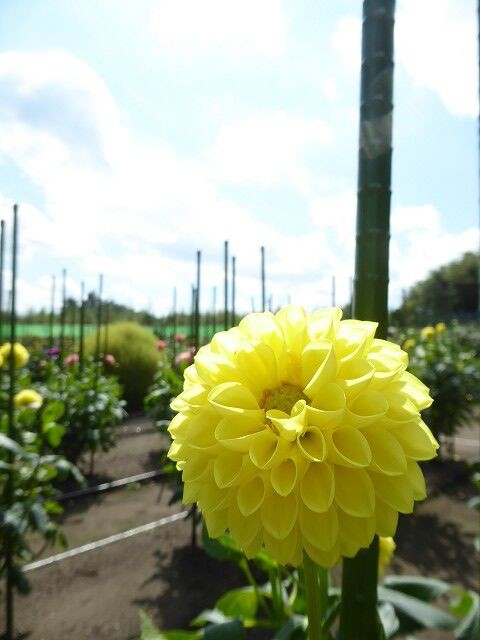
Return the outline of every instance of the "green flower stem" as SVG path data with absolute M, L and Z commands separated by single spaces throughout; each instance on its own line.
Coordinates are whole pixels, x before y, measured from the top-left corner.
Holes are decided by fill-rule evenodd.
M 361 549 L 354 558 L 344 558 L 343 563 L 341 612 L 340 617 L 339 640 L 383 640 L 384 636 L 382 626 L 377 613 L 378 552 L 378 536 L 376 536 L 368 549 Z
M 263 595 L 258 588 L 258 586 L 252 574 L 247 560 L 244 558 L 240 563 L 240 567 L 244 573 L 249 583 L 252 587 L 254 591 L 257 601 L 257 603 L 261 606 L 268 618 L 271 618 L 271 613 L 268 607 Z
M 305 552 L 304 557 L 304 574 L 306 598 L 306 605 L 308 620 L 308 626 L 309 640 L 322 640 L 324 637 L 322 633 L 322 617 L 326 612 L 328 604 L 328 571 L 321 567 L 311 560 Z

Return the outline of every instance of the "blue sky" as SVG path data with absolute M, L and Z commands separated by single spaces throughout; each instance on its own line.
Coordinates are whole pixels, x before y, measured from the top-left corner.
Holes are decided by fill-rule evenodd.
M 309 308 L 329 305 L 332 274 L 336 276 L 338 304 L 347 301 L 353 266 L 357 150 L 361 0 L 319 1 L 150 0 L 19 0 L 0 4 L 0 213 L 9 222 L 12 202 L 20 202 L 21 230 L 19 301 L 21 309 L 48 305 L 50 277 L 67 267 L 69 294 L 78 296 L 81 279 L 92 289 L 103 272 L 107 297 L 162 314 L 170 308 L 172 287 L 177 286 L 181 305 L 187 306 L 195 273 L 195 250 L 203 250 L 201 307 L 211 306 L 213 286 L 221 300 L 223 240 L 228 239 L 237 260 L 237 309 L 247 311 L 259 305 L 259 246 L 266 245 L 268 290 L 276 307 L 290 299 Z M 390 304 L 399 303 L 401 291 L 441 264 L 478 246 L 478 89 L 475 0 L 397 0 Z

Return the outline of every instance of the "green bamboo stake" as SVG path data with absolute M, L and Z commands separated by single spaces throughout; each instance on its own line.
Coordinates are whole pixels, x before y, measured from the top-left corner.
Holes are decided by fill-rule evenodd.
M 84 368 L 84 338 L 85 316 L 85 285 L 82 281 L 81 286 L 80 316 L 79 321 L 80 325 L 79 348 L 79 366 L 81 373 Z
M 261 246 L 261 309 L 264 313 L 266 308 L 265 285 L 265 250 L 264 246 Z
M 228 301 L 228 242 L 227 239 L 224 243 L 224 331 L 228 330 L 229 326 Z
M 10 337 L 9 376 L 8 411 L 7 435 L 11 439 L 16 441 L 15 430 L 14 400 L 16 376 L 14 346 L 16 342 L 16 282 L 17 260 L 18 214 L 18 207 L 16 203 L 13 208 L 12 258 L 11 303 L 10 326 Z M 6 640 L 13 640 L 14 634 L 14 542 L 11 534 L 7 533 L 5 542 L 6 546 L 5 553 L 6 577 Z M 10 507 L 14 501 L 13 471 L 8 474 L 6 485 L 6 502 Z M 13 467 L 15 461 L 13 451 L 8 451 L 8 463 Z
M 49 348 L 52 349 L 54 341 L 54 328 L 53 330 L 54 323 L 55 301 L 56 277 L 52 275 L 51 299 L 51 303 L 49 323 Z
M 364 0 L 363 12 L 359 164 L 358 175 L 357 229 L 355 269 L 355 283 L 353 299 L 353 318 L 376 321 L 379 325 L 377 336 L 384 339 L 387 335 L 388 323 L 389 222 L 390 216 L 392 104 L 393 88 L 393 40 L 395 0 Z M 378 538 L 376 535 L 370 547 L 362 550 L 352 559 L 345 558 L 343 562 L 342 583 L 342 599 L 339 634 L 339 640 L 380 640 L 383 636 L 383 630 L 377 614 Z
M 232 256 L 232 285 L 231 316 L 231 321 L 234 326 L 235 320 L 236 308 L 235 310 L 236 302 L 236 260 L 235 256 Z
M 3 340 L 3 283 L 4 261 L 5 232 L 5 221 L 1 219 L 0 224 L 0 344 Z

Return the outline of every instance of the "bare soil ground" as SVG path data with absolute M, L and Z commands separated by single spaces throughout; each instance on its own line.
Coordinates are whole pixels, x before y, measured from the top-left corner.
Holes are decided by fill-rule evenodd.
M 235 566 L 210 559 L 201 548 L 190 548 L 191 522 L 181 520 L 162 527 L 29 572 L 33 592 L 27 597 L 15 597 L 17 639 L 40 640 L 130 640 L 138 635 L 138 613 L 141 608 L 163 629 L 185 628 L 193 617 L 205 608 L 211 607 L 224 590 L 244 584 L 244 579 Z M 430 498 L 417 507 L 414 516 L 401 516 L 396 540 L 397 551 L 389 572 L 439 577 L 468 588 L 478 589 L 478 576 L 472 541 L 478 529 L 476 514 L 464 504 L 473 491 L 464 462 L 458 461 L 440 461 L 424 466 Z M 62 523 L 71 548 L 153 521 L 182 510 L 181 504 L 169 505 L 172 490 L 167 481 L 147 483 L 66 502 Z M 96 464 L 92 484 L 139 473 L 157 468 L 163 443 L 148 423 L 137 418 L 127 424 L 116 448 L 100 457 Z M 457 444 L 457 451 L 467 458 L 479 454 L 472 444 L 479 434 L 474 431 L 462 435 L 465 442 Z M 452 633 L 430 632 L 417 636 L 427 640 L 445 640 L 453 638 Z M 0 628 L 3 627 L 3 593 L 0 593 Z M 62 550 L 48 549 L 43 555 L 47 557 Z

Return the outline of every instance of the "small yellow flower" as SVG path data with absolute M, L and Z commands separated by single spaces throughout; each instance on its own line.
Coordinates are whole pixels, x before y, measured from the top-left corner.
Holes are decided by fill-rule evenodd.
M 322 566 L 331 567 L 343 556 L 353 557 L 360 548 L 369 546 L 374 535 L 394 536 L 399 513 L 412 513 L 415 500 L 425 499 L 425 483 L 418 461 L 434 458 L 438 444 L 419 414 L 432 403 L 427 387 L 406 370 L 408 355 L 397 345 L 374 337 L 377 323 L 353 320 L 341 320 L 341 309 L 333 308 L 307 313 L 301 307 L 289 306 L 274 314 L 269 312 L 249 314 L 235 328 L 216 334 L 210 344 L 199 349 L 192 364 L 185 371 L 184 391 L 171 403 L 177 414 L 168 427 L 173 440 L 168 454 L 182 472 L 184 484 L 183 503 L 199 503 L 210 536 L 216 537 L 227 529 L 249 557 L 254 557 L 263 546 L 282 564 L 300 565 L 304 552 Z
M 29 353 L 25 347 L 17 341 L 14 345 L 13 350 L 15 367 L 18 368 L 25 366 L 29 359 Z M 0 355 L 3 359 L 2 366 L 6 367 L 10 366 L 11 343 L 4 343 L 0 348 Z
M 416 342 L 413 338 L 409 338 L 407 339 L 406 339 L 402 346 L 403 349 L 406 350 L 412 349 L 416 344 Z
M 444 322 L 440 322 L 435 325 L 435 331 L 437 334 L 441 334 L 445 332 L 446 328 L 446 326 Z
M 423 340 L 428 340 L 434 337 L 435 333 L 435 328 L 429 325 L 430 326 L 425 326 L 421 331 L 421 336 Z
M 378 573 L 381 577 L 384 573 L 385 568 L 389 565 L 391 561 L 396 548 L 396 545 L 392 537 L 379 537 L 379 542 Z
M 30 389 L 26 389 L 17 393 L 14 397 L 14 403 L 16 407 L 21 408 L 27 407 L 32 408 L 39 408 L 42 404 L 43 400 L 40 394 L 34 390 Z

